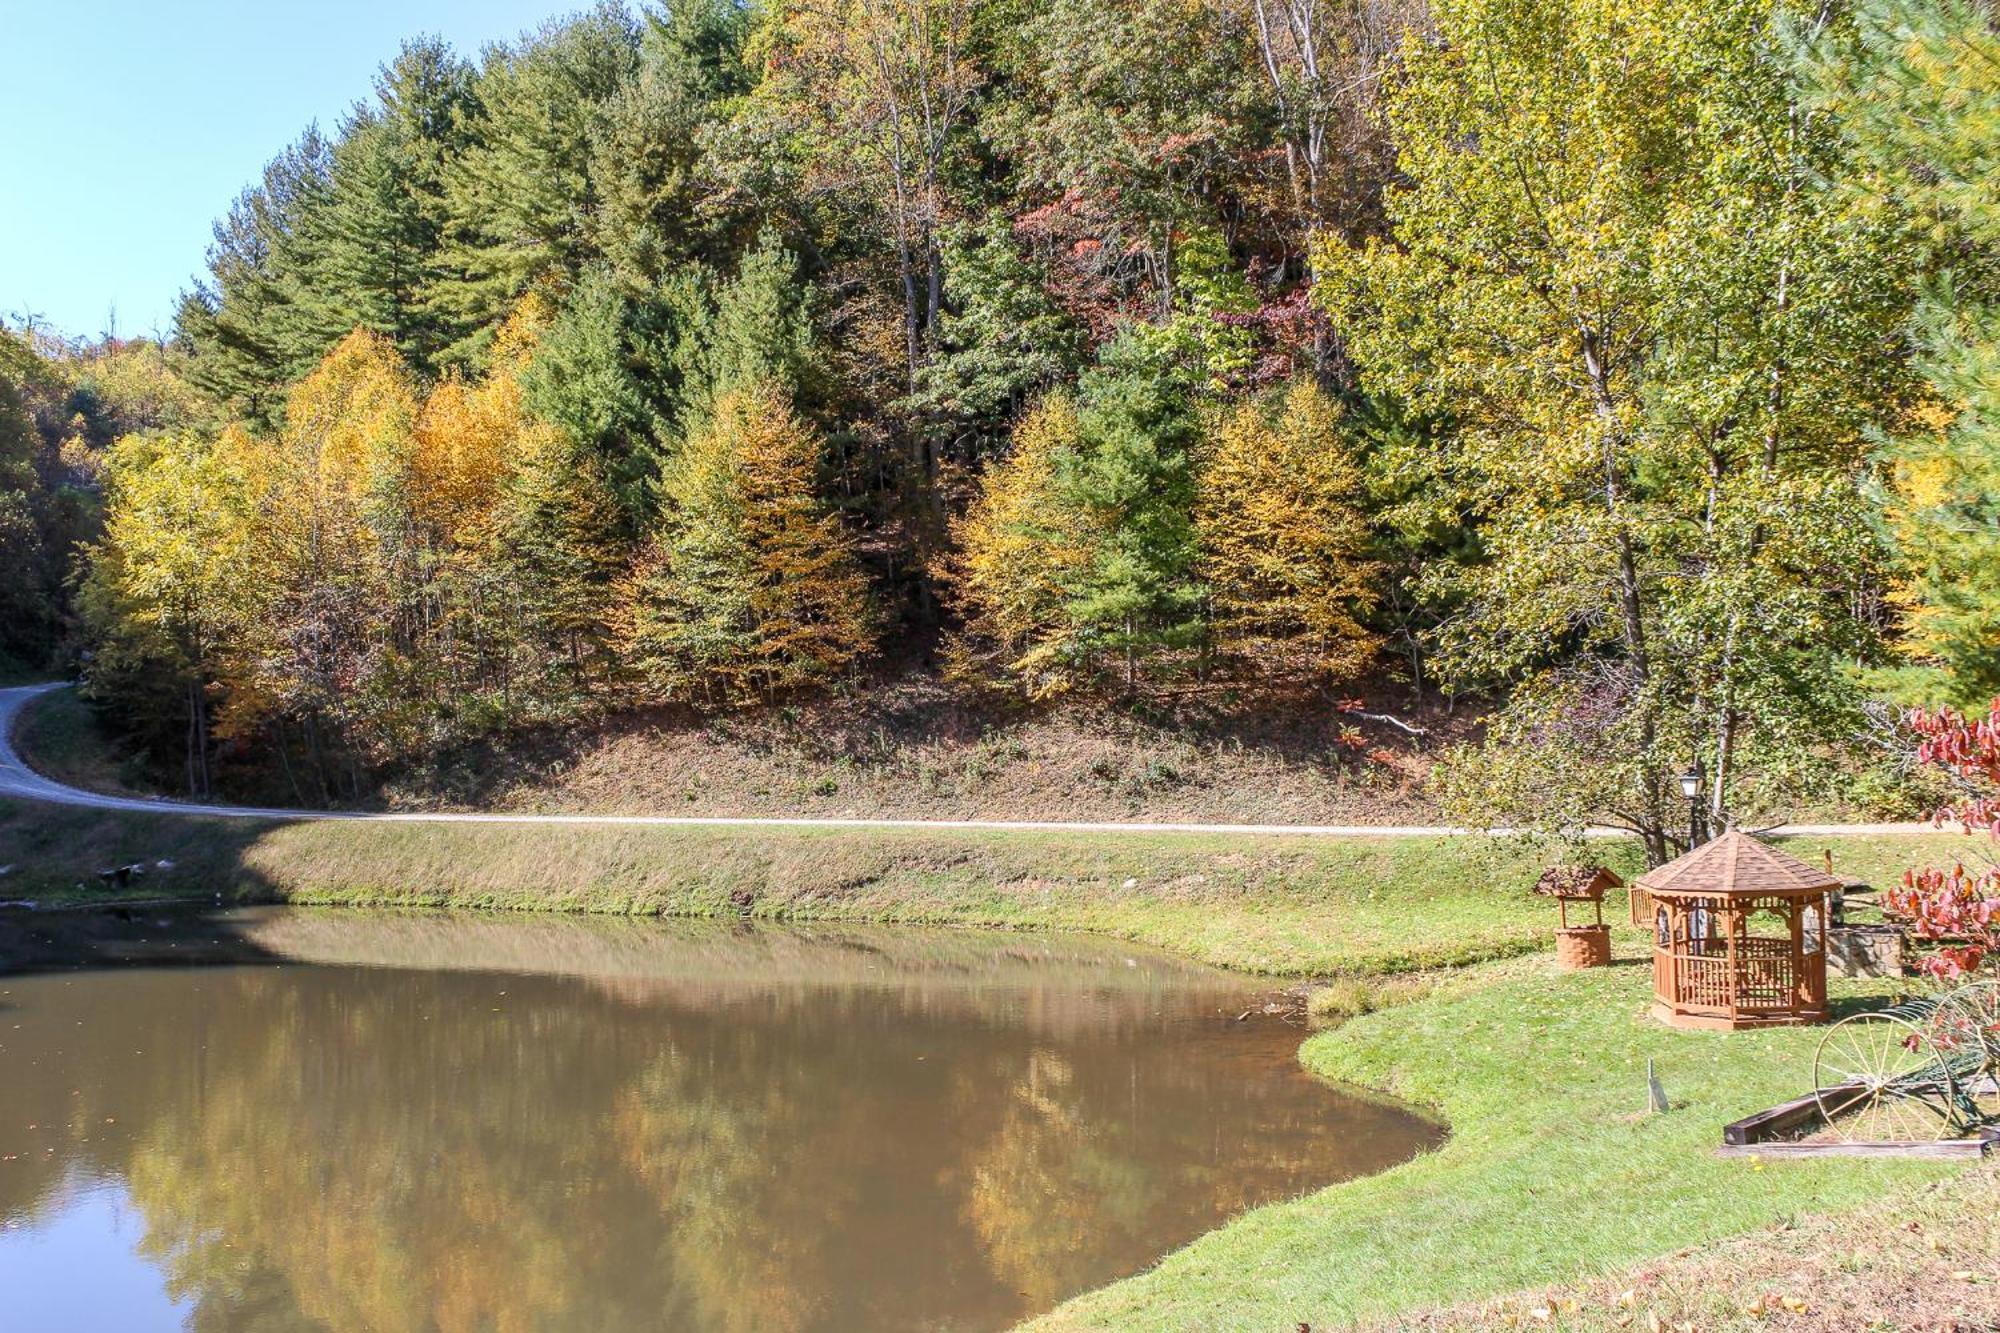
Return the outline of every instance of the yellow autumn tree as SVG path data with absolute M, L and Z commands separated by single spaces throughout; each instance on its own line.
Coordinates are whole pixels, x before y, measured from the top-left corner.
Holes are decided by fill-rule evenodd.
M 615 639 L 620 656 L 653 696 L 717 703 L 778 694 L 838 677 L 872 649 L 873 613 L 852 537 L 814 491 L 821 437 L 774 387 L 764 383 L 718 399 L 711 422 L 686 443 L 661 475 L 661 511 L 644 549 L 620 587 L 614 614 Z
M 420 540 L 408 508 L 408 477 L 418 405 L 417 393 L 392 343 L 379 335 L 359 329 L 344 339 L 292 390 L 277 439 L 243 443 L 244 464 L 258 515 L 245 555 L 256 576 L 232 675 L 226 724 L 238 730 L 271 724 L 303 750 L 322 796 L 358 788 L 363 760 L 400 747 L 420 711 L 405 680 L 417 652 L 426 590 Z
M 954 554 L 944 572 L 962 618 L 962 628 L 947 644 L 947 669 L 958 678 L 973 678 L 998 670 L 1017 680 L 1032 698 L 1060 692 L 1072 681 L 1072 627 L 1066 613 L 1071 579 L 1090 562 L 1089 516 L 1065 500 L 1057 478 L 1062 457 L 1076 448 L 1078 433 L 1076 403 L 1067 393 L 1052 393 L 1028 411 L 1015 428 L 1007 454 L 985 471 L 976 499 L 950 527 Z
M 104 466 L 105 514 L 103 537 L 95 544 L 77 602 L 94 646 L 90 675 L 91 695 L 115 707 L 142 746 L 164 761 L 170 746 L 179 750 L 184 786 L 194 796 L 212 792 L 210 698 L 240 621 L 250 514 L 242 471 L 237 463 L 242 433 L 231 429 L 219 443 L 190 432 L 123 438 L 108 453 Z
M 1368 523 L 1358 504 L 1362 478 L 1341 431 L 1342 408 L 1316 385 L 1303 379 L 1291 386 L 1274 412 L 1254 403 L 1242 405 L 1221 418 L 1201 480 L 1196 517 L 1203 553 L 1203 575 L 1211 591 L 1214 636 L 1218 652 L 1266 678 L 1305 675 L 1336 682 L 1353 677 L 1377 651 L 1378 639 L 1361 620 L 1376 601 L 1376 568 L 1368 557 Z

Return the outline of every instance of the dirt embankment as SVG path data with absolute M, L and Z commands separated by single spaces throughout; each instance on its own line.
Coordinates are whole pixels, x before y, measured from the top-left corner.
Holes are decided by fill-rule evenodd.
M 1473 711 L 1387 695 L 1351 712 L 1324 694 L 1250 702 L 1206 695 L 1130 708 L 1084 702 L 1030 709 L 974 698 L 914 669 L 849 693 L 715 716 L 668 709 L 620 713 L 583 723 L 542 728 L 459 748 L 386 774 L 361 804 L 371 807 L 633 814 L 1258 823 L 1434 823 L 1439 814 L 1424 794 L 1425 778 L 1442 750 L 1475 730 Z M 37 701 L 18 742 L 34 766 L 77 785 L 175 795 L 174 777 L 117 754 L 73 693 Z M 217 798 L 235 803 L 317 807 L 337 804 L 308 781 L 303 789 L 257 755 L 225 750 L 217 764 Z
M 621 715 L 587 728 L 547 732 L 443 758 L 432 766 L 394 776 L 383 788 L 386 802 L 401 806 L 742 816 L 783 815 L 937 818 L 1419 824 L 1437 815 L 1423 793 L 1424 779 L 1442 746 L 1468 730 L 1469 718 L 1433 706 L 1409 718 L 1427 734 L 1411 737 L 1393 724 L 1342 712 L 1330 698 L 1305 697 L 1250 709 L 1203 701 L 1146 711 L 1087 705 L 1020 711 L 969 701 L 932 680 L 913 674 L 865 694 L 706 718 L 666 711 Z M 1403 716 L 1391 703 L 1369 710 Z

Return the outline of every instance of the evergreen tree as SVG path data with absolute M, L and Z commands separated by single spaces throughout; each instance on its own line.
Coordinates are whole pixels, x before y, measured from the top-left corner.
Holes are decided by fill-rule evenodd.
M 536 277 L 552 273 L 572 277 L 602 250 L 592 139 L 600 134 L 611 102 L 632 79 L 637 61 L 638 31 L 623 6 L 608 2 L 585 14 L 546 26 L 515 47 L 493 47 L 474 87 L 482 113 L 475 142 L 447 166 L 446 185 L 449 219 L 442 253 L 449 275 L 434 286 L 432 300 L 439 317 L 468 332 L 442 354 L 449 361 L 478 361 L 499 322 Z
M 520 378 L 528 406 L 538 417 L 563 431 L 573 444 L 594 454 L 626 513 L 637 523 L 649 505 L 648 488 L 658 469 L 656 442 L 663 424 L 647 390 L 653 385 L 636 346 L 636 323 L 642 314 L 620 289 L 607 267 L 595 265 L 587 269 L 538 343 Z
M 685 408 L 698 414 L 710 403 L 733 392 L 762 385 L 790 400 L 811 392 L 818 366 L 809 290 L 801 281 L 795 258 L 768 233 L 744 256 L 734 277 L 714 287 L 712 296 L 691 289 L 681 298 L 684 321 L 675 356 Z
M 935 357 L 921 369 L 907 408 L 938 436 L 943 456 L 977 462 L 1007 439 L 1007 427 L 1026 401 L 1074 374 L 1082 354 L 1082 333 L 1047 291 L 1041 269 L 1021 254 L 1003 218 L 993 213 L 978 227 L 948 227 L 942 237 L 944 307 L 937 324 Z
M 436 40 L 407 43 L 398 58 L 377 77 L 375 106 L 359 108 L 344 126 L 333 152 L 325 224 L 325 250 L 318 267 L 328 302 L 344 327 L 363 327 L 388 335 L 408 365 L 429 372 L 439 352 L 462 332 L 445 324 L 429 298 L 440 277 L 439 250 L 445 218 L 445 168 L 466 148 L 476 112 L 471 69 Z
M 1093 533 L 1090 559 L 1070 578 L 1067 616 L 1075 629 L 1077 650 L 1089 663 L 1117 660 L 1127 691 L 1138 688 L 1141 665 L 1194 647 L 1201 641 L 1205 593 L 1197 578 L 1197 536 L 1193 520 L 1197 431 L 1193 377 L 1181 359 L 1138 332 L 1128 332 L 1109 345 L 1081 381 L 1077 450 L 1063 457 L 1058 479 L 1062 499 L 1088 517 Z
M 636 289 L 652 288 L 687 262 L 720 263 L 728 258 L 730 236 L 714 234 L 720 219 L 704 216 L 703 139 L 723 117 L 727 101 L 749 90 L 752 78 L 740 55 L 749 23 L 747 8 L 727 0 L 684 0 L 663 13 L 648 12 L 641 28 L 636 77 L 615 95 L 594 134 L 592 156 L 598 166 L 603 254 L 623 284 Z
M 516 624 L 536 655 L 536 703 L 545 713 L 566 714 L 614 672 L 609 658 L 607 621 L 616 581 L 626 562 L 625 518 L 596 454 L 558 428 L 543 426 L 526 430 L 517 441 L 499 510 L 499 558 L 514 591 Z
M 813 492 L 821 441 L 772 387 L 761 385 L 725 393 L 705 428 L 687 441 L 662 478 L 659 524 L 620 593 L 618 636 L 621 655 L 656 696 L 714 702 L 772 696 L 839 677 L 872 648 L 872 619 L 864 576 L 855 559 L 852 540 Z
M 349 327 L 328 316 L 325 302 L 331 290 L 319 281 L 318 260 L 326 203 L 331 191 L 332 145 L 311 128 L 299 141 L 267 165 L 260 184 L 242 194 L 216 228 L 208 259 L 209 279 L 182 298 L 176 319 L 180 333 L 193 349 L 188 379 L 229 414 L 267 426 L 276 424 L 288 386 L 307 373 Z

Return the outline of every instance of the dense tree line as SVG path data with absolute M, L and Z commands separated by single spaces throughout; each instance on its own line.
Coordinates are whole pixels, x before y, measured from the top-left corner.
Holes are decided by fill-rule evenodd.
M 1990 20 L 1966 0 L 1724 0 L 772 0 L 682 0 L 638 13 L 607 4 L 467 59 L 435 42 L 410 43 L 330 136 L 309 130 L 218 223 L 208 278 L 183 302 L 175 351 L 200 406 L 104 453 L 109 515 L 76 592 L 96 693 L 159 747 L 177 737 L 196 788 L 216 735 L 263 736 L 317 789 L 354 789 L 370 766 L 486 730 L 656 698 L 718 708 L 841 679 L 888 644 L 942 634 L 944 668 L 967 686 L 1023 695 L 1333 688 L 1393 674 L 1503 698 L 1489 745 L 1453 764 L 1447 790 L 1466 811 L 1560 826 L 1616 818 L 1668 849 L 1671 775 L 1700 758 L 1718 817 L 1742 782 L 1806 783 L 1880 690 L 1964 699 L 1995 686 L 2000 654 L 1992 410 L 1995 102 Z
M 122 436 L 192 421 L 201 405 L 183 380 L 184 353 L 144 340 L 72 344 L 31 326 L 17 329 L 0 325 L 0 676 L 45 667 L 67 637 L 70 575 L 101 522 L 100 477 L 106 449 Z

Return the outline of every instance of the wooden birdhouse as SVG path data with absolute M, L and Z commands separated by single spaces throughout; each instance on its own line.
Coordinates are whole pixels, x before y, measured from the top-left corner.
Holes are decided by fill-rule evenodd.
M 1556 899 L 1558 905 L 1557 958 L 1559 966 L 1568 969 L 1608 966 L 1611 957 L 1609 930 L 1602 917 L 1602 904 L 1607 890 L 1623 886 L 1623 880 L 1605 867 L 1589 865 L 1557 865 L 1544 870 L 1533 890 L 1539 895 Z M 1588 924 L 1572 925 L 1568 920 L 1569 905 L 1590 904 L 1592 920 Z

